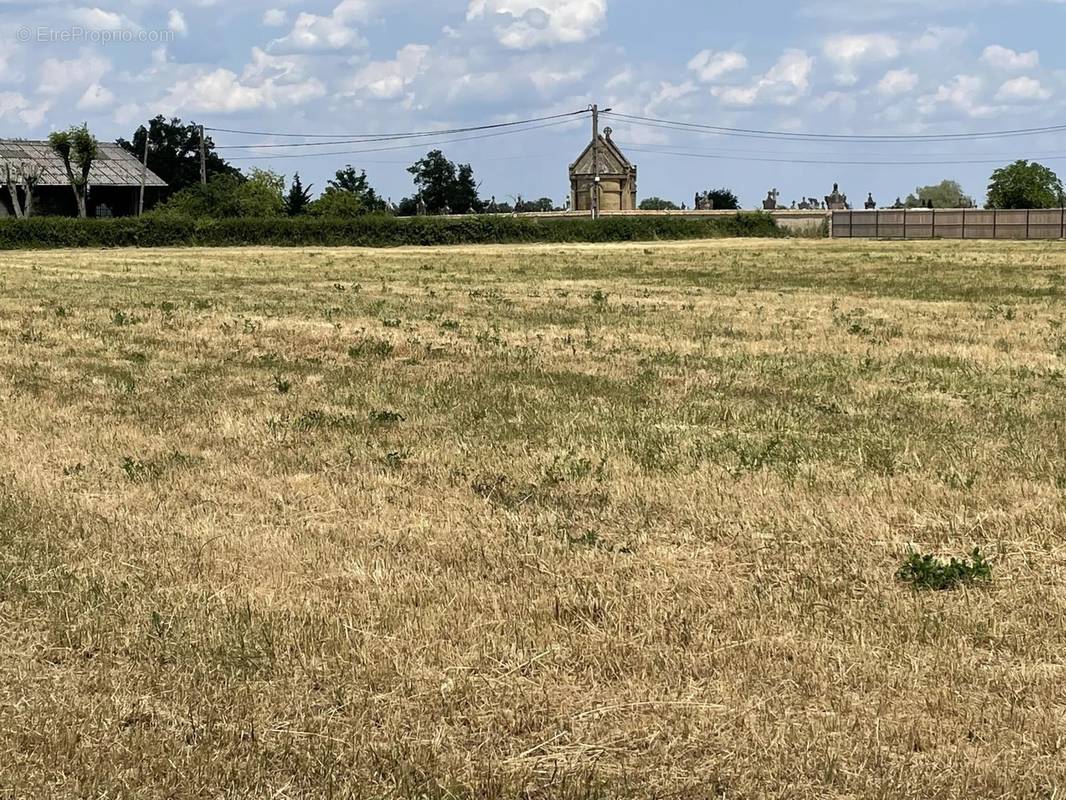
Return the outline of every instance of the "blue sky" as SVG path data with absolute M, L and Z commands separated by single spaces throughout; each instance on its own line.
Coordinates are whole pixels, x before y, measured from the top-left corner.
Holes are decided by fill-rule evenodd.
M 593 102 L 632 115 L 743 128 L 849 134 L 906 134 L 992 131 L 1066 123 L 1066 0 L 914 0 L 771 2 L 591 0 L 355 0 L 164 0 L 76 2 L 0 0 L 0 137 L 37 137 L 85 120 L 102 140 L 126 135 L 158 112 L 217 127 L 266 132 L 344 134 L 441 129 L 576 111 Z M 870 192 L 885 204 L 923 184 L 955 178 L 980 201 L 994 166 L 1021 157 L 1035 157 L 1066 174 L 1066 143 L 1059 134 L 957 143 L 805 143 L 705 135 L 604 120 L 639 169 L 639 196 L 657 195 L 688 203 L 698 189 L 731 186 L 752 207 L 774 186 L 784 201 L 827 194 L 835 180 L 858 203 Z M 568 164 L 588 141 L 585 121 L 530 132 L 442 145 L 451 159 L 472 162 L 484 196 L 566 197 Z M 238 165 L 269 167 L 322 187 L 327 176 L 346 162 L 365 169 L 382 194 L 398 199 L 412 190 L 406 168 L 428 147 L 383 152 L 307 157 L 313 148 L 265 151 L 221 150 Z M 219 146 L 288 140 L 217 133 Z M 915 160 L 991 162 L 944 165 L 900 165 Z M 891 165 L 778 162 L 890 161 Z M 331 152 L 358 149 L 344 144 L 322 149 Z

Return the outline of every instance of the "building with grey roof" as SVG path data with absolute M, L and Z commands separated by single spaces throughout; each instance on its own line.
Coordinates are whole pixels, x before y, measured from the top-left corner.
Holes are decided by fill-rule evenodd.
M 47 141 L 0 139 L 0 217 L 13 215 L 13 207 L 5 181 L 8 167 L 14 172 L 28 168 L 34 171 L 38 178 L 35 194 L 34 214 L 76 215 L 76 201 L 62 160 Z M 88 216 L 125 216 L 137 213 L 139 191 L 142 180 L 142 164 L 136 157 L 117 144 L 101 142 L 89 176 Z M 166 183 L 149 169 L 143 171 L 145 186 L 149 188 L 166 188 Z

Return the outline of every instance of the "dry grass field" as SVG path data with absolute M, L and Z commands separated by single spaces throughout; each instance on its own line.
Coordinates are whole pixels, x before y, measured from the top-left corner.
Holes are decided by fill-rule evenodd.
M 401 798 L 1064 798 L 1066 779 L 1066 251 L 1061 244 L 736 241 L 676 244 L 397 250 L 169 250 L 0 253 L 0 797 Z M 992 561 L 992 580 L 943 592 L 917 591 L 895 577 L 909 550 L 962 556 L 978 545 Z

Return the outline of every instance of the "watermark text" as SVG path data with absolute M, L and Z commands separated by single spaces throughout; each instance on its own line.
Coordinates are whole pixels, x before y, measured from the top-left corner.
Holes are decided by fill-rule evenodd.
M 16 38 L 19 43 L 56 44 L 168 44 L 176 41 L 176 32 L 169 30 L 151 30 L 126 28 L 110 29 L 98 29 L 75 26 L 64 28 L 37 26 L 24 26 L 17 29 Z

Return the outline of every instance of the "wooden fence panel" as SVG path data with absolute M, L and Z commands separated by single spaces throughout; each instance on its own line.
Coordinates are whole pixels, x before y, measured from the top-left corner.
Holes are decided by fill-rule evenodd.
M 831 228 L 831 234 L 833 238 L 852 238 L 851 233 L 851 217 L 854 212 L 844 211 L 832 211 Z
M 834 238 L 925 239 L 937 238 L 962 239 L 1045 240 L 1066 239 L 1066 209 L 1010 210 L 961 209 L 919 210 L 889 210 L 838 211 L 833 213 L 832 234 Z

